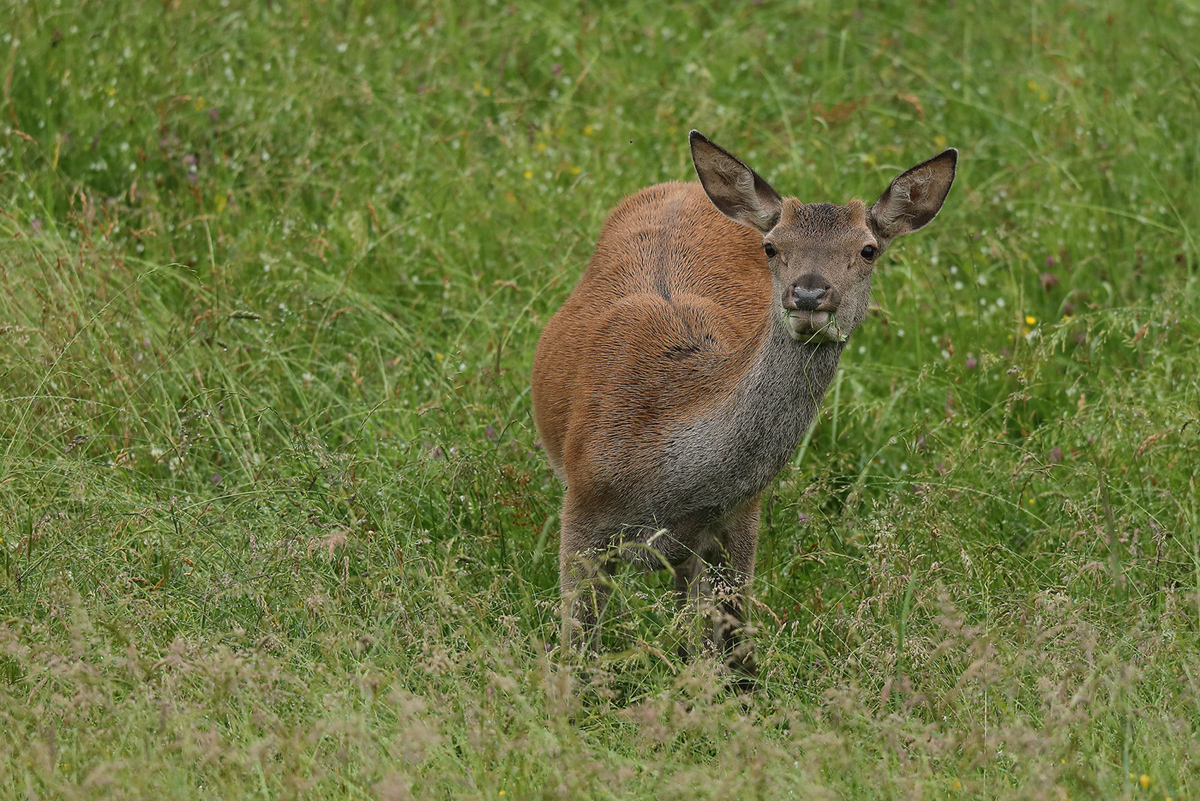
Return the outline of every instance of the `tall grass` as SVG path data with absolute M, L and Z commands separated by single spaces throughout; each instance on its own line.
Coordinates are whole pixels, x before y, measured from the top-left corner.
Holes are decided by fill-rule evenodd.
M 1194 798 L 1200 790 L 1200 552 L 1198 343 L 1200 65 L 1191 46 L 1200 13 L 1191 3 L 807 3 L 631 5 L 592 3 L 223 3 L 14 3 L 0 13 L 0 797 L 46 798 L 846 798 Z M 607 624 L 608 650 L 583 680 L 557 665 L 557 487 L 538 448 L 527 391 L 536 337 L 580 274 L 608 207 L 645 184 L 690 177 L 685 133 L 694 126 L 739 154 L 783 191 L 807 200 L 872 199 L 896 172 L 952 144 L 962 151 L 958 183 L 935 227 L 895 247 L 877 274 L 874 312 L 853 338 L 817 425 L 765 501 L 754 614 L 763 684 L 753 697 L 728 697 L 713 665 L 675 659 L 665 575 L 624 575 Z

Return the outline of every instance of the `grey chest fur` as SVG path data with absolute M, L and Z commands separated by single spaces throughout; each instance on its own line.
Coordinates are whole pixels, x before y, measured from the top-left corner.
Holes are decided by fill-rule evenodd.
M 703 417 L 671 431 L 664 455 L 663 482 L 656 482 L 660 513 L 678 520 L 706 510 L 718 516 L 735 509 L 761 493 L 786 464 L 812 420 L 828 386 L 836 372 L 843 345 L 837 342 L 816 346 L 797 343 L 779 326 L 773 326 L 772 337 L 759 352 L 737 389 L 722 405 Z

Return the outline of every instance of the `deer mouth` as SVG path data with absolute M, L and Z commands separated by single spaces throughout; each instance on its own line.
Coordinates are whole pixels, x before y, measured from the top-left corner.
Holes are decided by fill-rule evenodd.
M 847 337 L 839 327 L 835 311 L 808 311 L 784 308 L 784 324 L 794 340 L 802 342 L 845 342 Z

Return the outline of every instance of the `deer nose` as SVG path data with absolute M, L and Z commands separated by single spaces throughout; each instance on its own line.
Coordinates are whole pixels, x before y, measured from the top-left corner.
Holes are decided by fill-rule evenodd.
M 810 312 L 819 311 L 836 311 L 840 301 L 840 293 L 829 284 L 823 277 L 813 274 L 808 274 L 797 279 L 785 294 L 783 301 L 783 306 L 797 310 Z

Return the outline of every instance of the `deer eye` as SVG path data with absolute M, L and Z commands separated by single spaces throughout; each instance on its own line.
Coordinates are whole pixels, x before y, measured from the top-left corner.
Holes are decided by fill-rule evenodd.
M 872 245 L 867 245 L 862 250 L 860 256 L 867 261 L 872 261 L 878 254 L 878 249 Z
M 764 243 L 764 249 L 767 257 L 772 258 L 776 256 L 778 252 L 774 245 L 770 243 Z

